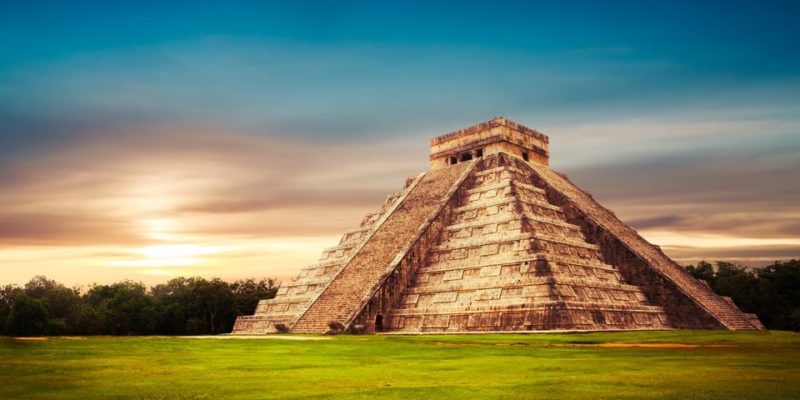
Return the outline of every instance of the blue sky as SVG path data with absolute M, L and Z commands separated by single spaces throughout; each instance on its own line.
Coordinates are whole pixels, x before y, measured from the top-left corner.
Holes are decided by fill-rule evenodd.
M 725 258 L 754 263 L 800 255 L 800 210 L 796 205 L 800 149 L 800 6 L 797 2 L 406 2 L 140 2 L 31 2 L 6 2 L 0 6 L 0 180 L 0 226 L 0 269 L 64 258 L 73 266 L 97 262 L 93 277 L 112 279 L 120 276 L 147 279 L 147 270 L 103 270 L 102 253 L 117 256 L 149 240 L 136 228 L 154 221 L 173 221 L 176 245 L 216 246 L 245 236 L 257 250 L 265 237 L 285 249 L 287 243 L 307 243 L 295 258 L 276 250 L 274 260 L 220 252 L 218 263 L 187 272 L 228 276 L 266 273 L 283 274 L 311 261 L 324 244 L 396 188 L 405 176 L 426 169 L 427 138 L 501 114 L 551 135 L 554 167 L 565 171 L 654 240 L 663 240 L 678 259 Z M 143 205 L 132 200 L 142 192 L 161 196 L 159 204 Z M 231 225 L 218 233 L 200 221 L 224 219 Z M 73 267 L 49 264 L 48 275 L 69 274 Z M 223 269 L 224 255 L 237 259 L 236 268 Z M 216 176 L 221 170 L 229 173 L 216 180 L 192 181 L 198 176 Z M 336 156 L 339 166 L 333 168 L 316 159 Z M 167 275 L 188 270 L 155 268 Z M 238 204 L 218 200 L 239 197 Z M 319 201 L 296 201 L 297 195 Z
M 645 2 L 578 2 L 565 7 L 562 2 L 460 3 L 328 2 L 269 4 L 228 2 L 224 5 L 199 2 L 132 4 L 37 2 L 6 5 L 3 14 L 0 65 L 2 111 L 12 117 L 55 120 L 208 119 L 216 123 L 308 135 L 391 134 L 412 114 L 415 120 L 404 129 L 469 122 L 497 114 L 528 114 L 538 123 L 567 118 L 612 119 L 620 114 L 657 113 L 671 110 L 748 108 L 768 102 L 777 105 L 794 102 L 800 65 L 796 3 L 672 2 L 668 6 Z M 348 119 L 360 115 L 360 124 Z

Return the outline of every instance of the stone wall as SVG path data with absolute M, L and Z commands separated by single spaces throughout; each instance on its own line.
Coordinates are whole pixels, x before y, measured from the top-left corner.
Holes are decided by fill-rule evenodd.
M 549 163 L 549 138 L 537 131 L 500 117 L 482 123 L 437 137 L 431 140 L 431 151 L 430 160 L 432 169 L 442 168 L 455 163 L 464 161 L 463 157 L 474 158 L 501 153 L 511 154 L 519 158 L 527 158 L 528 161 L 535 162 L 545 165 Z M 454 158 L 456 162 L 452 162 L 450 158 Z

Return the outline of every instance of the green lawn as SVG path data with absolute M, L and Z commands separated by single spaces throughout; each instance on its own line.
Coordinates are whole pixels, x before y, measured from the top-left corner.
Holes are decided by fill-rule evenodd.
M 266 339 L 228 339 L 152 337 L 130 337 L 51 338 L 39 341 L 0 338 L 0 398 L 39 399 L 95 399 L 334 398 L 392 399 L 445 398 L 477 399 L 542 398 L 590 399 L 599 398 L 641 398 L 800 399 L 800 334 L 775 332 L 669 331 L 572 334 L 392 336 L 340 336 L 313 341 Z

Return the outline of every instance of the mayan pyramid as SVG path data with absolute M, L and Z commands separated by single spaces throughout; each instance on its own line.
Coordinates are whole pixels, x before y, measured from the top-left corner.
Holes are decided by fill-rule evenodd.
M 729 298 L 720 297 L 690 274 L 565 177 L 549 168 L 548 136 L 502 117 L 431 139 L 431 170 L 407 181 L 404 189 L 387 197 L 380 209 L 366 216 L 358 227 L 345 233 L 338 245 L 324 251 L 318 263 L 303 269 L 300 275 L 280 288 L 275 298 L 261 301 L 252 316 L 238 317 L 233 334 L 259 334 L 275 332 L 324 333 L 336 322 L 350 332 L 489 332 L 547 330 L 630 330 L 686 328 L 729 329 L 764 329 L 755 316 L 741 312 Z

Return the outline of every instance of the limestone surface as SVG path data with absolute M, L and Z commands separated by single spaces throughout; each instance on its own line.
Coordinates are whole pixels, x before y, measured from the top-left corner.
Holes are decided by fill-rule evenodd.
M 764 329 L 755 315 L 742 313 L 732 302 L 717 295 L 691 275 L 565 177 L 549 168 L 548 137 L 503 117 L 495 119 L 432 139 L 431 144 L 431 170 L 408 182 L 405 189 L 389 196 L 379 211 L 369 214 L 357 229 L 346 232 L 338 246 L 325 250 L 318 264 L 306 268 L 296 279 L 280 288 L 276 298 L 260 302 L 253 316 L 238 317 L 233 334 L 256 334 L 276 332 L 323 333 L 336 326 L 350 332 L 467 332 L 557 330 L 610 330 L 692 328 L 727 329 Z

